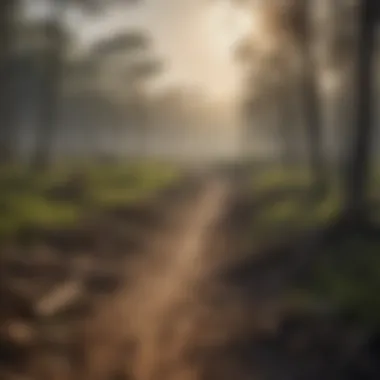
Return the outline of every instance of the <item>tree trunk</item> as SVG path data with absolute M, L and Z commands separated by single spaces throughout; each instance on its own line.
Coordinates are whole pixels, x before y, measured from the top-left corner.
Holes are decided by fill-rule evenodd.
M 1 0 L 0 3 L 0 163 L 9 163 L 12 159 L 14 152 L 14 139 L 15 135 L 14 122 L 14 110 L 15 104 L 12 100 L 12 59 L 11 55 L 12 35 L 12 14 L 15 1 L 13 0 Z
M 304 107 L 309 154 L 311 172 L 314 178 L 313 188 L 317 196 L 323 196 L 328 187 L 328 174 L 324 159 L 323 149 L 322 123 L 317 70 L 316 63 L 312 51 L 313 43 L 311 29 L 312 20 L 309 16 L 310 12 L 310 4 L 306 1 L 301 0 L 299 11 L 299 20 L 298 31 L 300 39 L 300 44 L 303 61 L 302 95 L 304 100 Z
M 40 110 L 41 116 L 38 130 L 37 131 L 35 153 L 32 163 L 32 167 L 37 170 L 45 170 L 50 164 L 55 126 L 57 120 L 58 102 L 62 63 L 62 55 L 64 46 L 63 33 L 61 28 L 59 14 L 62 12 L 57 12 L 56 19 L 46 23 L 46 32 L 48 39 L 48 45 L 45 62 L 45 69 L 42 80 L 42 102 Z
M 277 99 L 278 132 L 282 149 L 282 163 L 285 169 L 293 168 L 297 161 L 297 140 L 295 132 L 295 120 L 293 111 L 292 96 L 290 89 L 285 88 L 281 88 L 276 95 Z
M 316 194 L 323 196 L 328 187 L 328 175 L 323 153 L 321 114 L 318 91 L 318 84 L 316 76 L 316 70 L 314 67 L 309 51 L 306 51 L 304 63 L 305 67 L 303 89 L 304 103 L 304 107 L 309 154 L 311 172 L 314 178 L 314 187 Z
M 254 118 L 255 104 L 251 101 L 246 101 L 243 107 L 242 112 L 242 118 L 240 132 L 240 139 L 239 143 L 241 151 L 240 152 L 240 159 L 244 161 L 249 161 L 252 157 L 252 145 L 253 141 L 252 137 L 254 129 L 255 120 Z
M 373 75 L 373 65 L 375 49 L 376 19 L 378 0 L 362 0 L 360 4 L 359 22 L 357 78 L 356 89 L 357 87 L 357 113 L 353 136 L 353 145 L 350 157 L 348 157 L 348 161 L 345 185 L 346 197 L 345 211 L 347 219 L 354 223 L 359 223 L 368 219 L 368 210 L 366 206 L 366 194 L 370 169 L 371 141 L 373 136 L 374 126 L 372 107 L 373 103 L 373 89 L 372 85 Z
M 147 159 L 149 155 L 149 126 L 148 107 L 144 104 L 146 100 L 143 97 L 140 92 L 137 99 L 138 103 L 137 108 L 138 106 L 138 112 L 139 146 L 140 150 L 139 154 L 139 158 L 143 160 Z

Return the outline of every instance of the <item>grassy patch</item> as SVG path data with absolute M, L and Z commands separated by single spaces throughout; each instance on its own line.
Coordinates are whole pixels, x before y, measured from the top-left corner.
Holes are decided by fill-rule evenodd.
M 315 228 L 318 228 L 327 224 L 334 219 L 341 208 L 342 204 L 342 200 L 339 194 L 331 191 L 324 199 L 318 201 L 312 202 L 303 199 L 296 195 L 291 195 L 283 199 L 275 200 L 263 204 L 259 206 L 253 216 L 252 223 L 252 239 L 257 241 L 264 242 L 268 239 L 275 239 L 279 236 L 283 236 L 290 233 L 292 234 Z
M 317 258 L 317 262 L 311 270 L 307 283 L 290 291 L 288 295 L 290 302 L 301 308 L 307 308 L 311 305 L 320 304 L 331 305 L 332 309 L 348 312 L 364 325 L 380 328 L 380 300 L 378 293 L 380 286 L 380 243 L 373 242 L 360 236 L 348 236 L 345 241 L 330 246 Z M 327 225 L 341 209 L 343 204 L 342 192 L 337 179 L 332 178 L 330 191 L 324 199 L 314 203 L 307 202 L 298 194 L 290 192 L 284 197 L 279 197 L 277 201 L 272 200 L 261 206 L 253 218 L 252 227 L 252 235 L 253 241 L 273 241 L 279 236 L 283 236 L 293 232 L 301 232 L 305 229 L 316 228 Z M 252 194 L 265 194 L 291 188 L 305 188 L 305 195 L 310 182 L 305 171 L 296 171 L 272 170 L 255 177 L 252 183 Z M 380 192 L 380 175 L 372 180 L 369 196 L 372 201 L 378 201 L 377 207 L 371 208 L 375 222 L 380 222 L 379 196 Z
M 88 167 L 79 171 L 66 167 L 62 167 L 48 173 L 40 174 L 31 173 L 24 168 L 3 168 L 0 172 L 0 238 L 11 237 L 24 227 L 36 226 L 47 227 L 62 227 L 77 224 L 89 209 L 96 209 L 125 204 L 142 200 L 149 196 L 157 190 L 168 185 L 178 177 L 177 169 L 168 165 L 150 164 L 138 164 Z
M 254 239 L 260 238 L 261 239 L 276 238 L 277 234 L 283 234 L 300 231 L 321 226 L 330 222 L 341 209 L 343 201 L 342 193 L 339 184 L 338 177 L 331 175 L 329 188 L 324 198 L 314 201 L 310 198 L 312 186 L 312 177 L 310 171 L 306 168 L 301 168 L 287 169 L 275 167 L 254 175 L 251 183 L 253 196 L 262 201 L 253 213 L 252 230 Z
M 285 170 L 282 168 L 273 168 L 264 171 L 255 175 L 252 184 L 253 190 L 258 193 L 275 190 L 282 189 L 299 187 L 300 188 L 308 188 L 312 183 L 312 177 L 309 171 L 305 169 L 291 169 Z
M 141 200 L 150 195 L 153 191 L 166 186 L 174 180 L 178 174 L 174 168 L 160 166 L 156 164 L 139 164 L 135 165 L 97 169 L 93 169 L 88 172 L 87 179 L 88 186 L 87 201 L 95 207 L 102 206 L 122 204 Z

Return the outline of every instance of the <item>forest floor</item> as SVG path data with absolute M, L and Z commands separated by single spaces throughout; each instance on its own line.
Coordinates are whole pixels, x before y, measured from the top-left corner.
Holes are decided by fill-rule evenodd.
M 18 235 L 18 244 L 4 244 L 1 253 L 0 378 L 7 380 L 35 379 L 80 380 L 130 379 L 143 380 L 193 380 L 253 379 L 272 380 L 378 379 L 380 342 L 377 329 L 380 318 L 377 296 L 379 263 L 376 244 L 351 237 L 342 243 L 317 249 L 321 230 L 337 210 L 336 195 L 331 195 L 317 205 L 312 205 L 304 195 L 306 191 L 296 179 L 291 179 L 291 189 L 278 191 L 279 180 L 240 180 L 230 175 L 212 174 L 166 183 L 160 195 L 129 205 L 115 205 L 83 219 L 75 228 L 43 229 L 36 240 L 36 232 Z

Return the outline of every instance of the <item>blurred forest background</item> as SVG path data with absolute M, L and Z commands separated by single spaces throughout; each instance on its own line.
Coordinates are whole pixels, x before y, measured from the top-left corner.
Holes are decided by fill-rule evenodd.
M 363 15 L 358 1 L 315 1 L 308 4 L 291 0 L 282 4 L 245 1 L 227 2 L 212 1 L 175 3 L 168 0 L 156 3 L 132 1 L 8 1 L 3 2 L 1 13 L 2 42 L 1 77 L 1 160 L 5 166 L 26 165 L 33 171 L 40 172 L 60 163 L 126 162 L 137 159 L 191 162 L 202 160 L 244 160 L 310 168 L 319 187 L 327 187 L 328 175 L 343 180 L 352 204 L 362 202 L 365 184 L 372 173 L 367 173 L 369 156 L 377 145 L 376 116 L 370 109 L 372 104 L 376 106 L 377 76 L 377 36 L 372 15 Z
M 1 291 L 18 294 L 31 309 L 41 338 L 49 340 L 62 326 L 45 331 L 47 316 L 55 315 L 79 297 L 82 304 L 119 289 L 126 257 L 167 228 L 172 240 L 182 232 L 198 240 L 209 219 L 183 211 L 190 198 L 201 216 L 208 211 L 217 220 L 212 242 L 213 259 L 205 262 L 217 272 L 227 262 L 231 272 L 238 261 L 242 266 L 235 275 L 237 297 L 229 310 L 210 312 L 213 328 L 230 332 L 234 305 L 241 301 L 239 325 L 253 324 L 252 310 L 264 310 L 244 294 L 263 288 L 263 298 L 286 306 L 286 312 L 272 309 L 258 319 L 277 321 L 278 329 L 263 346 L 269 359 L 268 372 L 275 369 L 280 349 L 287 359 L 290 351 L 305 352 L 303 344 L 282 348 L 283 339 L 296 339 L 282 326 L 290 309 L 312 313 L 314 323 L 303 315 L 293 325 L 312 332 L 305 344 L 314 344 L 321 335 L 331 355 L 339 360 L 325 364 L 317 379 L 379 379 L 379 261 L 380 181 L 378 148 L 380 143 L 379 124 L 380 47 L 379 42 L 380 4 L 376 0 L 0 0 L 0 227 Z M 11 331 L 0 330 L 0 354 L 19 355 L 34 338 L 23 322 Z M 168 260 L 168 278 L 175 282 L 170 273 L 184 271 L 190 287 L 200 281 L 191 265 L 176 268 L 174 258 Z M 5 320 L 16 318 L 11 294 L 4 303 Z M 303 361 L 309 371 L 293 379 L 312 379 L 314 358 Z M 340 337 L 317 330 L 322 325 L 342 333 Z M 46 301 L 46 289 L 55 285 L 58 290 Z M 170 377 L 144 377 L 144 357 L 137 379 Z M 213 319 L 226 318 L 228 328 L 221 327 Z M 365 332 L 366 342 L 356 340 L 358 331 Z M 327 353 L 319 346 L 311 356 Z M 229 253 L 219 247 L 224 237 Z M 346 377 L 353 367 L 358 377 Z M 233 299 L 222 292 L 226 305 Z M 7 355 L 4 378 L 9 378 Z M 181 219 L 186 227 L 172 227 Z M 39 340 L 41 351 L 48 356 L 48 351 Z M 198 191 L 208 202 L 197 200 Z M 374 359 L 368 367 L 363 357 Z M 265 336 L 270 328 L 259 326 Z M 147 366 L 155 374 L 155 363 Z M 118 299 L 117 315 L 123 300 Z M 153 323 L 147 316 L 145 327 Z M 103 315 L 102 324 L 110 323 Z M 214 184 L 215 177 L 224 184 Z
M 183 40 L 173 38 L 177 24 L 170 13 L 177 14 L 186 22 L 202 23 L 197 5 L 187 5 L 193 15 L 184 16 L 186 5 L 182 12 L 181 6 L 163 2 L 162 6 L 169 11 L 164 20 L 154 20 L 161 15 L 156 9 L 157 5 L 121 4 L 110 2 L 88 2 L 10 1 L 3 4 L 3 62 L 7 61 L 7 70 L 4 66 L 4 96 L 2 155 L 5 162 L 25 161 L 37 169 L 64 158 L 86 159 L 140 157 L 170 157 L 182 155 L 195 156 L 194 149 L 199 150 L 197 155 L 218 154 L 216 147 L 212 153 L 205 143 L 211 125 L 226 124 L 225 116 L 220 114 L 224 107 L 218 104 L 219 117 L 215 116 L 215 99 L 205 99 L 204 88 L 198 90 L 196 80 L 192 85 L 192 77 L 187 78 L 187 84 L 172 78 L 170 57 L 163 55 L 174 50 L 177 56 L 186 50 L 185 43 L 194 44 L 196 39 L 185 36 L 189 31 L 177 31 Z M 196 60 L 202 70 L 207 69 L 207 57 L 192 57 L 194 67 L 190 75 L 196 76 Z M 158 37 L 160 44 L 171 44 L 165 53 L 158 52 L 154 42 Z M 155 29 L 159 30 L 159 37 L 152 35 Z M 168 27 L 161 24 L 170 20 Z M 224 137 L 224 146 L 229 144 Z

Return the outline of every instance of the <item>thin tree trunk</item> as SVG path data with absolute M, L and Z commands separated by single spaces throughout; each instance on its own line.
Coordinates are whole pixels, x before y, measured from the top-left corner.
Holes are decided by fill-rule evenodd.
M 245 161 L 249 161 L 252 157 L 252 142 L 253 144 L 252 138 L 254 127 L 255 122 L 254 117 L 254 111 L 255 105 L 250 101 L 246 101 L 242 110 L 242 115 L 243 115 L 241 124 L 240 143 L 240 158 Z
M 91 156 L 97 163 L 101 157 L 102 153 L 102 139 L 101 126 L 97 125 L 96 120 L 93 124 L 92 130 L 90 131 L 91 141 Z
M 15 105 L 12 99 L 12 59 L 11 55 L 12 33 L 12 13 L 15 0 L 1 0 L 0 3 L 0 163 L 9 163 L 12 159 L 14 151 L 14 136 L 15 132 L 14 125 L 14 109 Z
M 138 95 L 138 113 L 139 143 L 140 151 L 139 158 L 143 160 L 147 159 L 149 152 L 149 125 L 148 110 L 144 103 L 146 101 L 139 92 Z
M 295 121 L 294 119 L 292 99 L 291 100 L 292 95 L 286 88 L 282 88 L 278 90 L 277 98 L 278 122 L 278 130 L 279 136 L 281 140 L 280 142 L 282 146 L 282 162 L 285 168 L 290 168 L 294 166 L 297 162 L 297 143 L 294 125 Z
M 308 143 L 310 166 L 314 180 L 314 191 L 319 196 L 323 196 L 328 187 L 328 177 L 327 168 L 324 160 L 323 147 L 322 124 L 319 90 L 316 62 L 313 56 L 312 49 L 313 43 L 311 30 L 310 5 L 308 1 L 301 0 L 300 11 L 300 18 L 301 22 L 300 29 L 300 44 L 303 57 L 303 67 L 302 94 L 304 101 L 304 108 L 306 123 L 306 128 Z
M 345 185 L 346 187 L 346 216 L 350 221 L 355 223 L 367 220 L 368 209 L 366 207 L 366 194 L 370 170 L 371 142 L 374 130 L 373 111 L 372 107 L 373 103 L 373 86 L 372 88 L 374 55 L 375 49 L 376 15 L 378 12 L 378 0 L 362 0 L 360 5 L 359 22 L 359 38 L 357 74 L 357 112 L 352 151 L 348 162 Z
M 315 190 L 318 195 L 323 195 L 328 186 L 328 175 L 323 154 L 321 112 L 318 91 L 318 85 L 316 75 L 316 71 L 310 57 L 305 57 L 305 73 L 303 87 L 304 104 L 308 144 L 309 152 L 310 166 L 314 179 L 314 184 Z M 305 52 L 305 56 L 310 54 L 309 52 Z
M 35 153 L 32 163 L 32 167 L 37 170 L 44 170 L 49 166 L 51 158 L 52 146 L 57 118 L 59 93 L 64 43 L 59 15 L 61 12 L 57 11 L 56 19 L 47 23 L 46 30 L 49 45 L 47 51 L 45 66 L 45 73 L 43 74 L 41 115 L 39 127 L 37 131 Z

